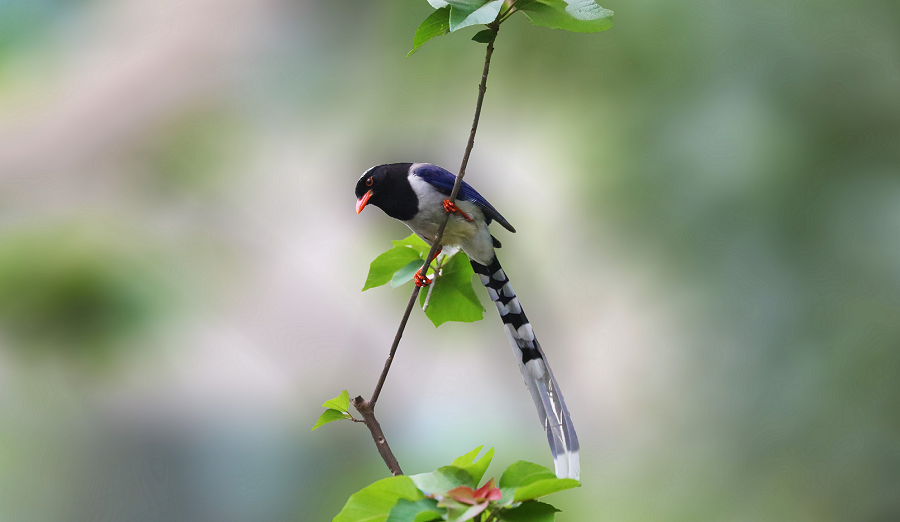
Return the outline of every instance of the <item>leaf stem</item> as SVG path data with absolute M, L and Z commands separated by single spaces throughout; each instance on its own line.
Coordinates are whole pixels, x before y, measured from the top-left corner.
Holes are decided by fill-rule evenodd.
M 514 8 L 518 0 L 513 0 L 510 4 L 507 10 L 500 14 L 497 18 L 495 23 L 498 25 L 502 23 L 513 14 L 518 10 Z

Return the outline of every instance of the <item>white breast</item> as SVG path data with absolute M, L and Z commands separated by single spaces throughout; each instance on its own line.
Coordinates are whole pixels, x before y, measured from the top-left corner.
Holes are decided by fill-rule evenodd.
M 489 264 L 494 256 L 492 240 L 481 209 L 471 202 L 457 200 L 457 206 L 471 217 L 473 221 L 468 221 L 461 215 L 454 213 L 448 223 L 441 241 L 441 245 L 458 246 L 472 259 L 483 264 Z M 409 181 L 418 198 L 419 211 L 413 219 L 404 222 L 409 228 L 431 245 L 446 214 L 442 202 L 449 197 L 440 193 L 431 185 L 414 174 L 409 174 Z

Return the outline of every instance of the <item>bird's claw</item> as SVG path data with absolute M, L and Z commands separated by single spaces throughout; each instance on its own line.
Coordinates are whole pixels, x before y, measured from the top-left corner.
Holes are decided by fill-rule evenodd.
M 467 221 L 472 221 L 472 218 L 460 209 L 455 203 L 450 201 L 449 199 L 445 199 L 442 204 L 446 212 L 451 213 L 458 213 L 462 215 Z
M 421 269 L 415 273 L 413 278 L 415 285 L 421 288 L 430 285 L 432 281 L 422 274 L 422 270 Z

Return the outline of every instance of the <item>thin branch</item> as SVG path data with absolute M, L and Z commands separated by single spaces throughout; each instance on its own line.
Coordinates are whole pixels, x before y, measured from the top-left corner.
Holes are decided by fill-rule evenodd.
M 499 27 L 495 22 L 487 26 L 494 34 L 494 38 L 487 45 L 484 67 L 477 100 L 475 113 L 463 159 L 454 186 L 448 199 L 452 202 L 456 200 L 473 146 L 484 98 L 491 57 L 494 49 L 494 43 Z M 415 286 L 397 331 L 388 357 L 377 385 L 369 402 L 373 409 L 381 392 L 383 385 L 416 300 L 421 287 Z M 435 255 L 450 217 L 450 213 L 447 213 L 438 231 L 426 260 L 422 267 L 422 273 L 426 274 L 429 266 Z
M 419 293 L 420 287 L 415 286 L 408 303 L 390 350 L 389 355 L 385 363 L 384 367 L 369 403 L 371 403 L 373 408 L 379 396 L 390 368 L 401 338 Z
M 362 416 L 363 420 L 370 431 L 380 454 L 393 475 L 402 475 L 398 461 L 391 451 L 374 413 L 374 409 L 391 366 L 402 336 L 421 288 L 416 285 L 411 295 L 393 342 L 387 359 L 371 399 L 366 402 L 360 395 L 351 402 Z M 473 146 L 484 98 L 491 57 L 494 50 L 494 44 L 499 28 L 500 20 L 487 24 L 494 36 L 487 46 L 484 66 L 477 99 L 475 113 L 469 137 L 461 165 L 454 186 L 448 199 L 454 203 L 459 192 Z M 447 213 L 434 239 L 429 253 L 421 269 L 423 274 L 427 275 L 428 267 L 434 259 L 451 214 Z
M 353 405 L 362 416 L 363 420 L 370 431 L 380 454 L 393 476 L 402 475 L 403 473 L 396 458 L 391 451 L 380 425 L 374 415 L 374 404 L 364 400 L 360 395 L 351 401 Z

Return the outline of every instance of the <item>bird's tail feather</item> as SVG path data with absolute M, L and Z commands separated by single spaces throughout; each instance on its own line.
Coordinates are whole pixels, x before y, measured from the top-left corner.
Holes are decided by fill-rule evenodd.
M 472 266 L 486 288 L 491 299 L 496 305 L 526 384 L 532 396 L 541 422 L 544 426 L 554 460 L 556 473 L 559 478 L 579 478 L 580 471 L 579 458 L 579 444 L 575 430 L 558 384 L 529 322 L 496 256 L 488 266 L 471 260 Z

